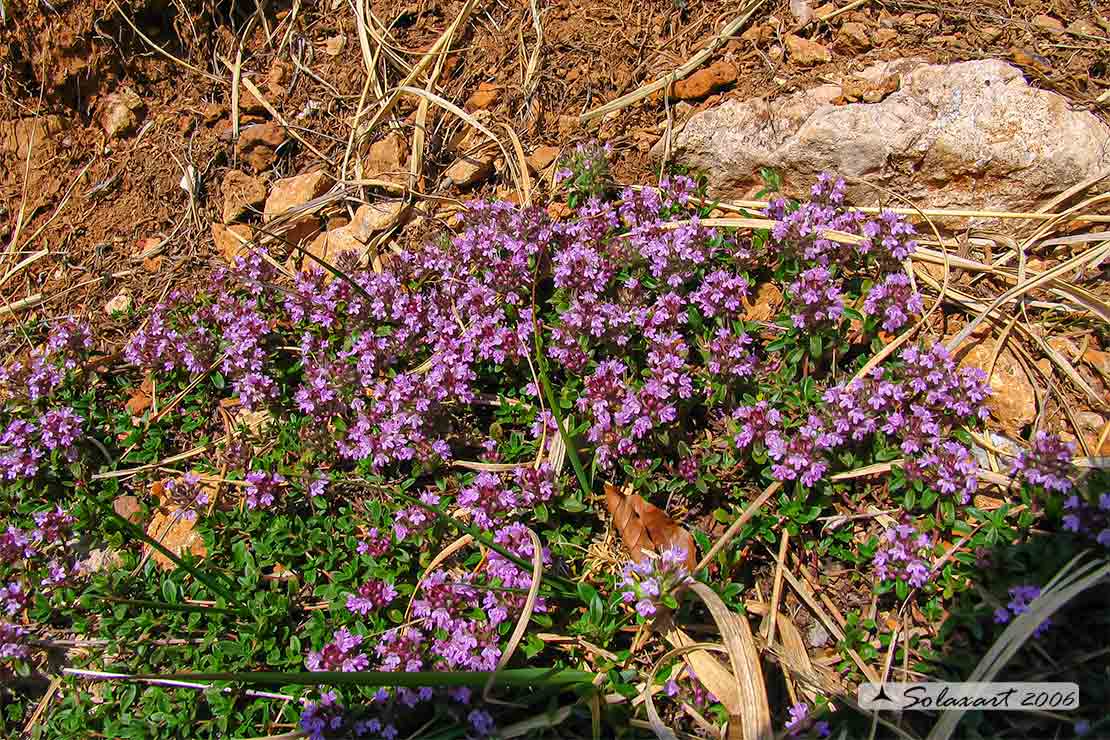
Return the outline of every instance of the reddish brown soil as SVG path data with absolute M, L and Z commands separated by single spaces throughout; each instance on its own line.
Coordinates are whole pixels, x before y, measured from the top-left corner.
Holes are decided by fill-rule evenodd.
M 120 337 L 127 326 L 113 326 L 103 311 L 105 303 L 123 290 L 140 306 L 152 302 L 167 288 L 203 280 L 202 264 L 219 260 L 209 225 L 220 218 L 222 175 L 238 163 L 230 129 L 230 71 L 219 59 L 234 60 L 242 37 L 242 70 L 310 144 L 333 160 L 327 163 L 303 145 L 291 141 L 263 177 L 267 181 L 322 165 L 336 175 L 367 74 L 354 15 L 347 2 L 269 3 L 265 16 L 253 14 L 253 3 L 152 0 L 53 0 L 3 0 L 7 16 L 0 33 L 0 238 L 6 249 L 2 273 L 41 249 L 49 253 L 5 281 L 0 291 L 8 305 L 39 294 L 46 302 L 14 311 L 21 320 L 85 313 Z M 576 116 L 667 73 L 684 62 L 740 12 L 741 3 L 694 0 L 649 0 L 637 3 L 573 0 L 538 6 L 543 35 L 530 91 L 521 86 L 538 39 L 529 3 L 479 4 L 452 44 L 436 93 L 462 107 L 482 82 L 494 85 L 486 120 L 506 123 L 519 135 L 526 153 L 543 144 L 565 147 L 594 135 L 613 146 L 615 178 L 625 182 L 649 182 L 659 174 L 647 152 L 664 130 L 667 109 L 661 97 L 641 102 L 586 130 Z M 781 39 L 798 25 L 786 2 L 768 3 L 755 12 L 748 38 L 732 38 L 712 59 L 735 65 L 739 74 L 733 86 L 692 105 L 705 108 L 723 96 L 775 95 L 842 75 L 873 60 L 915 55 L 946 62 L 994 55 L 1018 63 L 1035 83 L 1058 91 L 1085 108 L 1110 86 L 1110 51 L 1075 33 L 1052 33 L 1033 24 L 1034 17 L 1048 13 L 1066 26 L 1082 20 L 1104 35 L 1110 31 L 1087 4 L 1070 0 L 983 1 L 939 5 L 910 2 L 863 3 L 825 23 L 817 20 L 799 33 L 829 46 L 832 63 L 801 69 L 781 53 Z M 397 86 L 403 76 L 386 51 L 411 65 L 461 11 L 462 0 L 390 0 L 373 4 L 373 16 L 391 29 L 391 44 L 377 57 L 378 85 Z M 454 160 L 448 145 L 465 124 L 434 108 L 428 118 L 425 192 L 454 200 L 504 191 L 508 178 L 496 178 L 464 194 L 444 185 L 439 173 Z M 146 110 L 136 133 L 110 140 L 99 122 L 110 94 L 129 88 L 137 94 Z M 850 47 L 841 30 L 849 22 L 863 23 L 870 33 L 890 27 L 889 39 L 868 51 Z M 404 96 L 391 119 L 411 144 L 417 99 Z M 196 203 L 179 184 L 190 164 L 202 184 Z M 135 256 L 172 234 L 154 260 Z M 377 110 L 376 86 L 371 86 L 366 110 Z M 691 113 L 689 102 L 671 106 L 678 117 Z M 181 61 L 173 61 L 150 46 L 152 41 Z M 358 151 L 383 134 L 373 130 Z M 270 118 L 267 113 L 240 122 Z

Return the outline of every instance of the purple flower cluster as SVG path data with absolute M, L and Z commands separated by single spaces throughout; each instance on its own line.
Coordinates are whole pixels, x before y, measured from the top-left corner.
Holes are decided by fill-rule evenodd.
M 362 636 L 352 634 L 345 628 L 341 628 L 335 631 L 332 641 L 327 644 L 319 651 L 310 651 L 306 659 L 306 666 L 311 671 L 336 672 L 354 672 L 366 670 L 369 665 L 369 661 L 366 654 L 358 651 L 363 641 Z
M 201 509 L 209 504 L 210 500 L 207 490 L 202 486 L 199 476 L 192 472 L 184 474 L 181 478 L 173 479 L 166 482 L 165 489 L 170 501 L 180 509 L 183 517 L 190 521 L 195 520 Z
M 1074 443 L 1064 441 L 1055 435 L 1040 431 L 1035 434 L 1030 451 L 1021 451 L 1011 465 L 1011 475 L 1024 478 L 1030 484 L 1043 487 L 1045 490 L 1066 493 L 1072 489 L 1075 470 L 1071 461 L 1075 451 Z
M 45 451 L 35 438 L 38 429 L 33 423 L 18 419 L 11 421 L 0 436 L 0 443 L 5 449 L 0 456 L 0 476 L 5 480 L 26 479 L 33 478 L 38 472 L 40 462 L 45 455 Z
M 27 660 L 30 656 L 30 651 L 27 641 L 29 634 L 28 630 L 16 624 L 0 621 L 0 657 L 6 664 L 17 660 Z
M 902 522 L 886 530 L 880 538 L 879 546 L 874 555 L 874 567 L 880 582 L 903 580 L 915 588 L 923 586 L 930 578 L 930 567 L 928 561 L 932 552 L 932 541 L 928 534 L 920 533 L 907 519 Z
M 810 733 L 814 736 L 824 738 L 830 735 L 829 723 L 825 721 L 815 721 L 811 714 L 811 708 L 809 704 L 801 702 L 790 706 L 789 711 L 789 718 L 784 727 L 785 734 L 790 737 L 799 737 L 806 733 Z
M 12 420 L 0 436 L 0 444 L 7 449 L 0 456 L 0 478 L 8 480 L 33 478 L 38 472 L 41 462 L 48 452 L 58 452 L 62 461 L 69 462 L 76 460 L 78 452 L 77 445 L 80 439 L 84 419 L 69 407 L 63 406 L 46 411 L 40 418 L 38 425 L 21 419 Z
M 191 373 L 206 371 L 213 354 L 213 342 L 209 329 L 199 321 L 200 312 L 193 313 L 187 305 L 183 293 L 175 290 L 170 293 L 165 300 L 154 307 L 145 326 L 133 335 L 124 349 L 124 357 L 128 362 L 142 367 L 168 372 L 183 369 Z
M 378 528 L 374 527 L 369 530 L 366 537 L 360 540 L 357 546 L 357 552 L 360 554 L 368 554 L 374 557 L 382 557 L 391 549 L 391 539 L 387 533 L 380 532 Z
M 378 580 L 370 580 L 361 585 L 356 594 L 349 595 L 346 602 L 346 608 L 353 613 L 365 616 L 390 604 L 398 595 L 392 584 Z
M 655 615 L 665 598 L 693 581 L 686 566 L 687 553 L 684 548 L 672 546 L 662 550 L 658 555 L 647 554 L 638 562 L 627 562 L 622 570 L 621 599 L 626 604 L 633 605 L 640 617 L 649 618 Z
M 950 496 L 958 496 L 959 503 L 967 505 L 978 487 L 978 466 L 970 451 L 958 442 L 933 440 L 932 444 L 915 457 L 906 461 L 905 468 L 908 479 L 922 481 L 940 493 Z
M 760 401 L 753 405 L 737 407 L 733 412 L 731 420 L 737 426 L 737 431 L 734 437 L 734 442 L 737 447 L 743 449 L 757 443 L 766 448 L 768 433 L 778 434 L 782 423 L 782 415 L 778 410 L 771 407 L 767 401 Z
M 702 707 L 719 702 L 718 697 L 708 690 L 698 678 L 694 670 L 687 665 L 684 676 L 689 678 L 688 686 L 684 687 L 674 678 L 667 680 L 663 687 L 664 694 L 673 699 L 682 695 L 682 700 L 687 701 L 695 706 Z
M 93 347 L 89 324 L 71 319 L 60 321 L 53 329 L 42 347 L 32 350 L 26 361 L 16 361 L 0 368 L 0 387 L 11 397 L 28 399 L 32 403 L 49 397 L 62 383 L 68 371 L 76 368 L 80 357 Z
M 1037 585 L 1019 585 L 1009 588 L 1009 594 L 1011 599 L 1006 605 L 995 610 L 994 615 L 994 622 L 1000 624 L 1006 624 L 1013 618 L 1028 611 L 1030 603 L 1040 596 L 1041 590 Z M 1045 620 L 1034 629 L 1033 637 L 1040 637 L 1052 624 L 1051 618 Z
M 815 267 L 804 270 L 788 289 L 792 299 L 792 322 L 797 329 L 809 330 L 824 327 L 838 320 L 843 315 L 844 305 L 839 283 L 833 279 L 833 273 L 826 267 Z
M 1068 531 L 1093 537 L 1097 543 L 1110 549 L 1110 493 L 1100 493 L 1098 499 L 1097 506 L 1089 503 L 1077 494 L 1073 494 L 1066 499 L 1064 505 L 1063 528 Z
M 773 461 L 772 474 L 778 481 L 799 480 L 804 486 L 814 486 L 821 478 L 829 466 L 825 455 L 843 442 L 843 437 L 835 431 L 828 430 L 820 417 L 812 413 L 802 426 L 785 436 L 781 430 L 771 429 L 764 438 L 768 453 Z
M 882 316 L 882 328 L 888 332 L 894 332 L 901 328 L 913 314 L 920 314 L 923 310 L 923 302 L 921 297 L 912 287 L 908 276 L 903 272 L 894 272 L 887 275 L 885 279 L 871 288 L 864 302 L 864 313 L 871 316 Z
M 978 486 L 977 467 L 969 450 L 951 438 L 951 431 L 961 424 L 974 423 L 989 416 L 985 403 L 990 394 L 984 372 L 974 367 L 959 368 L 942 345 L 936 344 L 926 352 L 912 345 L 901 352 L 902 368 L 875 368 L 868 377 L 830 388 L 824 393 L 825 409 L 830 427 L 844 437 L 858 442 L 879 431 L 900 441 L 901 450 L 907 456 L 906 471 L 909 476 L 946 495 L 957 496 L 961 503 L 966 503 Z
M 286 481 L 281 474 L 258 471 L 250 471 L 246 477 L 247 484 L 245 495 L 246 504 L 249 509 L 262 508 L 267 508 L 272 505 L 275 500 L 275 496 Z

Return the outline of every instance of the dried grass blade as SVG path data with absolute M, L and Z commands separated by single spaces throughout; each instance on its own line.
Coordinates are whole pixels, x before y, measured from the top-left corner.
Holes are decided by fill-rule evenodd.
M 642 690 L 641 695 L 648 717 L 650 727 L 660 740 L 678 740 L 677 735 L 663 723 L 654 704 L 653 698 L 655 678 L 660 668 L 676 658 L 686 656 L 689 661 L 689 656 L 711 650 L 727 653 L 726 649 L 714 643 L 696 643 L 692 641 L 688 644 L 676 647 L 662 656 L 654 665 Z M 710 660 L 719 665 L 712 657 L 707 656 Z
M 954 351 L 986 320 L 989 315 L 1007 302 L 1015 299 L 1057 277 L 1102 259 L 1110 250 L 1109 240 L 1027 280 L 1023 281 L 1001 294 L 984 309 L 955 336 L 946 344 L 949 351 Z
M 715 592 L 704 584 L 695 582 L 690 590 L 702 600 L 720 631 L 731 662 L 741 707 L 739 718 L 743 740 L 770 740 L 773 736 L 770 712 L 759 656 L 751 629 L 745 617 L 733 614 Z

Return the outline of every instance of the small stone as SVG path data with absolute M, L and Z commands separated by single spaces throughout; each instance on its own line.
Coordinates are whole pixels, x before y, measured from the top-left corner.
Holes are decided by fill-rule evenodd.
M 373 233 L 383 231 L 390 228 L 400 221 L 408 209 L 403 201 L 386 201 L 362 205 L 357 209 L 352 223 L 357 231 L 368 236 Z
M 468 111 L 484 110 L 489 108 L 498 100 L 500 87 L 494 83 L 488 82 L 483 82 L 479 84 L 478 88 L 467 100 L 465 106 Z
M 1015 46 L 1010 49 L 1011 56 L 1015 64 L 1020 66 L 1033 68 L 1046 74 L 1051 71 L 1051 64 L 1049 60 L 1042 56 L 1027 50 L 1020 47 Z
M 878 23 L 881 28 L 892 29 L 898 25 L 898 19 L 887 11 L 884 9 L 879 12 Z
M 124 314 L 129 310 L 132 304 L 132 300 L 130 296 L 125 293 L 121 292 L 108 301 L 105 307 L 105 312 L 110 316 L 117 314 Z
M 107 97 L 103 103 L 99 120 L 109 139 L 122 137 L 134 132 L 137 128 L 145 109 L 145 105 L 136 93 L 129 88 L 123 88 Z
M 223 195 L 222 217 L 225 223 L 232 223 L 241 217 L 259 209 L 266 200 L 266 186 L 261 179 L 249 175 L 239 170 L 229 170 L 224 176 L 221 188 Z
M 270 194 L 265 201 L 263 216 L 263 221 L 269 221 L 277 216 L 306 203 L 324 194 L 330 186 L 331 180 L 327 173 L 322 171 L 317 171 L 281 179 L 273 183 Z
M 339 55 L 345 46 L 347 40 L 345 34 L 338 34 L 325 40 L 323 44 L 325 54 L 334 57 Z
M 1033 25 L 1043 30 L 1053 34 L 1059 34 L 1064 32 L 1065 28 L 1061 21 L 1051 16 L 1045 14 L 1041 14 L 1034 17 L 1033 21 Z
M 292 78 L 293 66 L 289 63 L 280 59 L 274 61 L 268 72 L 265 84 L 266 84 L 267 91 L 278 97 L 284 96 L 286 86 Z
M 265 116 L 269 114 L 268 110 L 259 98 L 250 90 L 245 86 L 241 86 L 239 98 L 239 112 L 241 116 L 250 115 Z
M 365 242 L 358 239 L 351 226 L 347 225 L 326 231 L 321 233 L 306 247 L 306 251 L 314 257 L 327 263 L 334 265 L 339 254 L 352 251 L 361 255 L 366 249 Z M 301 270 L 308 270 L 314 267 L 319 268 L 319 263 L 315 260 L 305 256 L 301 264 Z
M 856 22 L 846 22 L 840 28 L 837 38 L 837 43 L 842 46 L 852 49 L 865 51 L 870 48 L 872 43 L 864 24 Z
M 369 151 L 363 167 L 365 177 L 371 179 L 378 179 L 396 183 L 403 184 L 407 182 L 408 176 L 406 165 L 408 154 L 408 145 L 404 136 L 398 132 L 391 132 L 382 139 L 372 144 Z
M 203 120 L 206 125 L 210 125 L 214 124 L 227 114 L 227 108 L 223 104 L 214 103 L 207 103 L 201 106 L 200 111 Z
M 776 314 L 783 303 L 783 294 L 772 282 L 766 282 L 759 285 L 751 301 L 745 298 L 743 301 L 745 306 L 744 319 L 750 321 L 770 321 Z
M 123 563 L 122 557 L 118 551 L 106 548 L 98 548 L 90 550 L 87 558 L 80 562 L 80 569 L 82 573 L 88 574 L 92 574 L 110 570 L 120 567 Z
M 987 43 L 995 43 L 1003 34 L 1003 29 L 993 26 L 984 26 L 979 29 L 979 33 Z
M 493 163 L 493 157 L 489 155 L 474 154 L 462 157 L 454 162 L 444 173 L 444 177 L 450 182 L 460 188 L 466 188 L 475 185 L 491 176 L 494 170 Z
M 132 495 L 122 495 L 117 497 L 113 501 L 113 508 L 116 514 L 125 519 L 133 524 L 138 524 L 142 518 L 142 507 L 138 498 Z
M 698 70 L 686 78 L 675 83 L 673 88 L 675 97 L 681 100 L 695 100 L 703 98 L 715 91 L 734 83 L 737 78 L 737 70 L 731 63 L 720 61 L 709 66 Z
M 807 630 L 806 635 L 806 642 L 812 648 L 818 648 L 823 647 L 829 643 L 830 639 L 830 635 L 827 629 L 819 622 L 815 621 Z
M 226 225 L 218 223 L 213 223 L 211 229 L 216 249 L 225 259 L 229 263 L 233 263 L 235 258 L 248 250 L 243 244 L 251 239 L 251 228 L 243 224 Z
M 1100 351 L 1089 347 L 1083 354 L 1083 361 L 1102 375 L 1104 379 L 1110 381 L 1110 352 Z
M 1005 431 L 1015 434 L 1037 417 L 1036 394 L 1023 366 L 1009 349 L 1005 348 L 997 356 L 989 382 L 993 392 L 988 402 L 992 419 L 1001 425 Z M 962 347 L 956 354 L 962 366 L 974 366 L 986 371 L 992 361 L 997 339 L 984 339 L 981 335 L 973 335 L 968 341 L 973 344 L 966 351 Z
M 894 30 L 890 28 L 879 28 L 872 34 L 872 39 L 875 46 L 884 46 L 893 42 L 898 38 L 898 33 Z
M 179 558 L 187 552 L 201 559 L 208 554 L 201 535 L 194 530 L 198 519 L 189 519 L 181 515 L 179 507 L 172 506 L 166 511 L 157 511 L 148 526 L 147 533 L 152 539 L 159 540 L 164 547 Z M 151 557 L 160 568 L 167 571 L 175 569 L 176 565 L 160 551 L 144 544 L 144 552 Z
M 540 146 L 535 149 L 527 159 L 527 163 L 534 171 L 538 172 L 544 170 L 556 160 L 560 151 L 559 147 L 553 146 Z
M 789 6 L 790 10 L 796 21 L 800 25 L 807 24 L 813 18 L 814 12 L 809 0 L 789 0 Z
M 749 28 L 741 35 L 741 39 L 758 46 L 767 42 L 773 38 L 773 30 L 768 24 L 760 23 Z
M 285 143 L 287 137 L 283 127 L 273 122 L 246 126 L 240 130 L 240 135 L 237 145 L 237 154 L 244 161 L 256 172 L 260 172 L 268 168 L 276 161 L 278 148 Z
M 1067 31 L 1073 34 L 1089 36 L 1103 36 L 1098 26 L 1086 20 L 1081 19 L 1075 21 L 1068 25 Z
M 792 34 L 785 37 L 786 49 L 792 61 L 803 66 L 811 66 L 831 62 L 832 56 L 827 47 L 819 43 Z

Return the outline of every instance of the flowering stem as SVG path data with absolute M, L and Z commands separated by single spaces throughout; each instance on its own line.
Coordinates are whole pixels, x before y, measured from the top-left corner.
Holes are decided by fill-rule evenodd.
M 469 535 L 482 544 L 530 573 L 533 566 L 533 564 L 517 556 L 494 542 L 475 527 L 461 522 L 441 510 L 418 499 L 410 497 L 398 491 L 394 492 L 394 496 L 412 505 L 418 506 L 432 513 L 440 520 Z M 558 585 L 568 594 L 578 594 L 575 585 L 560 577 L 553 575 L 548 575 L 545 580 Z

